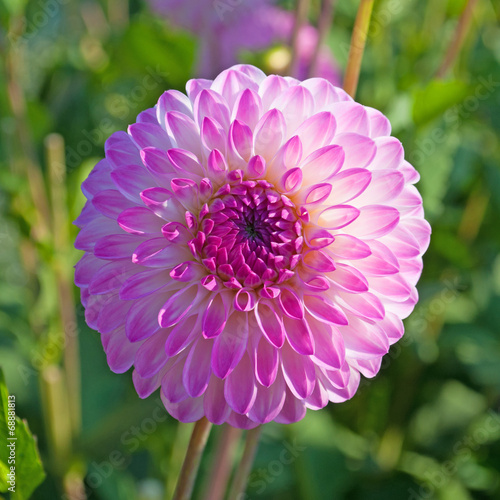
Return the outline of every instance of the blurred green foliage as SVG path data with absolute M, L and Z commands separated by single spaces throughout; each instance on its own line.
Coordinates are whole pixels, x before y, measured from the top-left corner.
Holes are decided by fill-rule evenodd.
M 248 499 L 368 500 L 419 499 L 462 500 L 500 498 L 500 230 L 500 8 L 497 1 L 478 0 L 470 30 L 456 64 L 444 80 L 435 79 L 466 0 L 378 0 L 375 5 L 357 99 L 388 114 L 395 134 L 404 144 L 407 158 L 422 174 L 419 186 L 433 234 L 419 287 L 421 300 L 406 324 L 407 334 L 386 356 L 380 374 L 373 380 L 364 380 L 357 395 L 349 402 L 309 414 L 302 422 L 289 426 L 267 424 L 249 483 Z M 97 333 L 87 329 L 81 306 L 75 306 L 73 325 L 61 317 L 61 282 L 72 281 L 66 270 L 80 258 L 70 245 L 77 231 L 70 224 L 84 204 L 79 186 L 102 153 L 104 141 L 114 130 L 124 130 L 140 111 L 153 105 L 166 88 L 182 89 L 193 73 L 196 39 L 155 18 L 139 0 L 0 0 L 0 245 L 0 361 L 11 393 L 16 395 L 18 415 L 27 419 L 38 441 L 47 477 L 32 497 L 38 500 L 62 499 L 61 478 L 66 477 L 66 493 L 71 491 L 71 478 L 85 477 L 86 498 L 100 500 L 156 500 L 172 489 L 189 432 L 165 415 L 156 395 L 140 402 L 132 386 L 130 374 L 118 376 L 109 371 Z M 64 357 L 63 331 L 70 327 L 79 332 L 82 389 L 82 426 L 74 439 L 51 435 L 46 398 L 62 384 L 58 368 Z M 345 67 L 357 1 L 338 1 L 328 42 L 341 67 Z M 48 162 L 44 140 L 53 131 L 65 138 L 65 170 L 57 175 L 57 162 Z M 39 194 L 49 197 L 66 214 L 57 236 L 44 223 L 44 210 L 54 219 L 54 207 L 32 202 Z M 214 428 L 202 466 L 202 477 L 209 472 L 218 430 Z M 244 55 L 269 72 L 265 53 Z M 311 22 L 320 10 L 318 0 L 311 1 Z M 66 411 L 65 402 L 52 398 L 57 410 Z M 79 305 L 76 289 L 69 293 Z M 199 499 L 204 480 L 198 486 Z

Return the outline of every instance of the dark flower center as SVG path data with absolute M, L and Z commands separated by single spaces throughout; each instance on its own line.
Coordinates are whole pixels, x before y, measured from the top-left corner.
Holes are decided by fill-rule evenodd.
M 281 282 L 291 277 L 298 262 L 303 243 L 302 227 L 291 200 L 275 191 L 269 182 L 261 181 L 241 181 L 234 185 L 227 184 L 220 188 L 200 214 L 198 235 L 189 243 L 193 252 L 211 273 L 220 277 L 227 286 L 245 286 L 256 287 L 268 282 Z

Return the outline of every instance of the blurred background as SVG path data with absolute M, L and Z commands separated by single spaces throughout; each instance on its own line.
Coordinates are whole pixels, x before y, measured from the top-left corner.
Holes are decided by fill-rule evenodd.
M 339 85 L 346 62 L 358 0 L 337 0 L 330 31 L 328 1 L 300 2 L 301 26 L 294 24 L 295 1 L 189 0 L 0 0 L 0 361 L 10 393 L 16 396 L 16 411 L 37 438 L 41 465 L 34 454 L 19 473 L 28 485 L 11 497 L 0 491 L 0 498 L 51 500 L 160 500 L 171 496 L 192 428 L 167 417 L 157 394 L 141 402 L 132 385 L 130 372 L 120 376 L 109 371 L 98 333 L 87 328 L 73 279 L 73 266 L 81 255 L 72 246 L 77 230 L 72 224 L 85 202 L 79 186 L 102 155 L 105 140 L 113 131 L 124 130 L 167 89 L 183 89 L 188 78 L 211 77 L 235 62 L 250 62 L 271 73 L 291 72 L 301 78 L 317 74 Z M 457 500 L 500 498 L 500 3 L 488 0 L 376 0 L 356 99 L 387 114 L 409 160 L 421 173 L 420 189 L 433 234 L 419 285 L 420 301 L 406 325 L 405 338 L 391 348 L 376 379 L 364 381 L 353 400 L 309 414 L 295 425 L 266 424 L 245 499 L 330 500 L 426 499 Z M 213 428 L 195 494 L 203 499 L 221 429 Z M 455 39 L 462 43 L 456 58 L 449 48 Z

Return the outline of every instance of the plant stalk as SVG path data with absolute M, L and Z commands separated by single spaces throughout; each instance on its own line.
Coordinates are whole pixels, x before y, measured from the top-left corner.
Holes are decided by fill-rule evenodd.
M 369 29 L 374 0 L 361 0 L 358 10 L 353 30 L 343 88 L 351 97 L 355 97 L 358 84 L 361 65 L 367 37 Z
M 173 500 L 189 500 L 191 497 L 199 467 L 203 451 L 205 448 L 212 424 L 204 417 L 196 422 L 193 430 L 179 478 Z
M 231 470 L 235 451 L 241 435 L 242 431 L 227 424 L 224 424 L 221 430 L 217 447 L 213 460 L 211 472 L 209 475 L 209 482 L 204 496 L 204 500 L 223 500 Z
M 461 15 L 455 32 L 452 40 L 448 48 L 448 50 L 442 63 L 435 76 L 440 79 L 444 78 L 453 65 L 460 52 L 471 24 L 473 11 L 477 3 L 477 0 L 468 0 L 468 1 Z
M 315 76 L 318 64 L 318 60 L 321 49 L 324 44 L 333 20 L 334 9 L 336 0 L 322 0 L 322 7 L 320 17 L 318 23 L 318 38 L 310 64 L 308 74 L 310 78 Z
M 246 438 L 245 447 L 241 461 L 237 470 L 228 496 L 228 500 L 240 500 L 246 488 L 251 471 L 253 462 L 255 457 L 262 428 L 262 425 L 248 431 Z
M 290 45 L 292 54 L 288 70 L 288 74 L 291 76 L 296 76 L 299 62 L 298 51 L 298 44 L 299 34 L 302 27 L 307 21 L 310 3 L 310 0 L 298 0 L 296 8 L 295 19 Z

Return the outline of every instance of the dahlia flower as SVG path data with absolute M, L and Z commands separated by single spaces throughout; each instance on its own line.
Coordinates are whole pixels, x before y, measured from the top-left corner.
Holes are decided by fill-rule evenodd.
M 417 301 L 416 284 L 422 269 L 422 255 L 429 243 L 430 228 L 423 216 L 421 197 L 413 184 L 419 179 L 416 170 L 405 160 L 402 145 L 391 133 L 390 123 L 380 112 L 357 103 L 326 80 L 315 78 L 301 82 L 290 77 L 268 76 L 253 66 L 238 65 L 224 71 L 213 80 L 190 80 L 186 95 L 173 89 L 162 94 L 155 108 L 142 112 L 127 131 L 114 133 L 105 144 L 105 158 L 98 163 L 81 187 L 88 200 L 76 223 L 81 229 L 75 245 L 85 253 L 76 266 L 75 280 L 80 289 L 89 327 L 99 331 L 110 368 L 119 374 L 134 366 L 133 381 L 140 397 L 145 398 L 161 386 L 161 397 L 168 412 L 179 421 L 190 422 L 206 416 L 212 423 L 248 428 L 271 421 L 290 423 L 303 418 L 307 409 L 321 409 L 330 401 L 340 403 L 354 396 L 362 375 L 373 378 L 390 346 L 403 335 L 402 319 L 409 315 Z
M 215 75 L 221 70 L 237 63 L 239 53 L 243 50 L 260 50 L 268 47 L 275 39 L 275 31 L 278 27 L 274 19 L 279 10 L 273 7 L 275 0 L 203 0 L 199 1 L 187 0 L 149 0 L 149 4 L 154 11 L 168 20 L 171 24 L 188 30 L 199 38 L 199 50 L 197 56 L 197 70 L 199 75 L 205 77 L 211 77 Z

